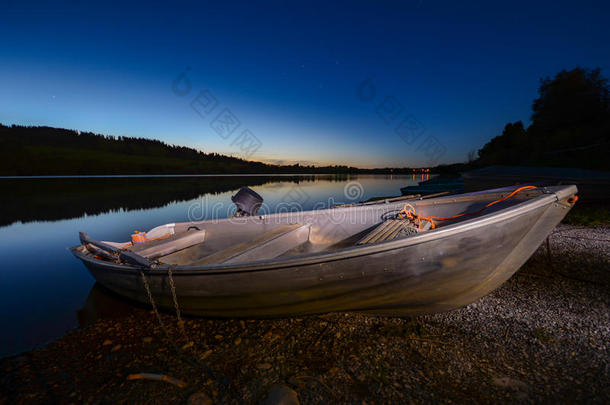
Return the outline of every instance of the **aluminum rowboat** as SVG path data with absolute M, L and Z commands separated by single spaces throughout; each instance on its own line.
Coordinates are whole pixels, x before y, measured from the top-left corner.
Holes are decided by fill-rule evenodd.
M 437 222 L 435 229 L 373 243 L 357 244 L 362 238 L 403 207 L 405 201 L 342 208 L 282 213 L 260 216 L 241 217 L 172 224 L 177 238 L 201 234 L 204 241 L 167 254 L 164 247 L 157 249 L 153 266 L 134 264 L 128 260 L 112 260 L 93 253 L 87 243 L 72 248 L 73 254 L 81 260 L 99 283 L 122 296 L 143 303 L 149 303 L 142 276 L 147 278 L 153 296 L 159 307 L 172 311 L 173 305 L 168 272 L 171 268 L 180 307 L 184 313 L 217 317 L 276 317 L 346 311 L 399 316 L 442 312 L 465 306 L 497 288 L 515 273 L 533 253 L 573 206 L 577 187 L 570 185 L 538 188 L 521 192 L 506 200 L 491 206 L 478 215 Z M 491 202 L 508 195 L 515 187 L 498 189 L 409 202 L 419 214 L 447 217 L 466 212 L 474 212 Z M 130 249 L 136 255 L 156 251 L 154 245 Z

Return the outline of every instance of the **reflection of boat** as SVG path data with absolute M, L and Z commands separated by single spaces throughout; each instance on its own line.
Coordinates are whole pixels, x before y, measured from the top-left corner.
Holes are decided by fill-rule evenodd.
M 100 283 L 95 283 L 91 289 L 83 308 L 77 311 L 77 315 L 79 327 L 85 327 L 94 323 L 99 319 L 109 319 L 122 318 L 130 315 L 139 310 L 122 297 L 105 288 Z
M 575 184 L 578 188 L 582 203 L 591 202 L 595 203 L 610 201 L 610 172 L 570 168 L 536 167 L 514 166 L 507 166 L 497 165 L 470 171 L 462 174 L 466 191 L 475 191 L 498 187 L 502 187 L 528 183 L 541 185 Z
M 148 302 L 145 286 L 149 285 L 152 295 L 162 308 L 173 309 L 172 284 L 183 312 L 214 316 L 285 316 L 336 311 L 351 311 L 395 315 L 439 312 L 467 305 L 501 285 L 524 263 L 571 208 L 577 190 L 573 185 L 515 191 L 511 188 L 422 200 L 410 201 L 411 209 L 420 220 L 432 219 L 436 227 L 428 231 L 410 228 L 397 215 L 405 201 L 333 209 L 246 216 L 173 225 L 173 236 L 121 249 L 119 243 L 95 241 L 82 234 L 83 244 L 72 248 L 74 255 L 84 263 L 98 282 L 119 294 L 144 303 Z M 461 213 L 472 213 L 449 219 Z
M 426 181 L 419 182 L 417 186 L 407 186 L 400 189 L 403 196 L 404 195 L 415 195 L 413 194 L 426 195 L 435 194 L 444 192 L 455 193 L 459 193 L 464 191 L 464 184 L 462 178 L 454 178 L 436 177 Z

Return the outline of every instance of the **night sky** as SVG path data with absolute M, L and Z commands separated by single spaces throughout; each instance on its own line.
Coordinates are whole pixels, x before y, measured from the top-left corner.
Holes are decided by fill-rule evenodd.
M 601 68 L 603 76 L 610 76 L 610 2 L 487 2 L 475 3 L 428 1 L 374 2 L 267 3 L 205 2 L 170 6 L 146 2 L 126 7 L 121 1 L 100 7 L 79 1 L 53 4 L 4 0 L 0 11 L 0 122 L 5 124 L 46 125 L 108 134 L 147 137 L 218 153 L 245 156 L 236 140 L 245 130 L 260 143 L 248 158 L 274 163 L 345 164 L 361 167 L 402 167 L 466 161 L 467 154 L 500 133 L 506 123 L 518 120 L 528 121 L 540 78 L 577 66 Z M 221 133 L 214 130 L 213 119 L 228 111 L 239 125 Z M 183 72 L 187 81 L 175 81 Z

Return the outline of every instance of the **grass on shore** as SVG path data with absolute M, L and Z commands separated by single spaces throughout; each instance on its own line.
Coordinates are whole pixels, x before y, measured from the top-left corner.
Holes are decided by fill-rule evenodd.
M 578 205 L 578 202 L 569 212 L 562 222 L 566 224 L 572 225 L 591 226 L 610 225 L 610 207 L 598 205 Z

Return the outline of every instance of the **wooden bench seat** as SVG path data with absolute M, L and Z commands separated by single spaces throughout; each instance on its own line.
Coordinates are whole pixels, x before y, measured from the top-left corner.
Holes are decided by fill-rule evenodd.
M 230 247 L 207 256 L 202 259 L 192 263 L 192 265 L 203 265 L 225 263 L 232 263 L 261 260 L 274 258 L 299 245 L 308 241 L 309 235 L 310 225 L 295 224 L 277 226 L 276 227 L 248 241 L 237 244 Z
M 141 256 L 151 259 L 162 257 L 170 254 L 204 242 L 206 233 L 206 230 L 191 230 L 182 233 L 176 234 L 164 239 L 156 240 L 133 246 L 127 249 Z

